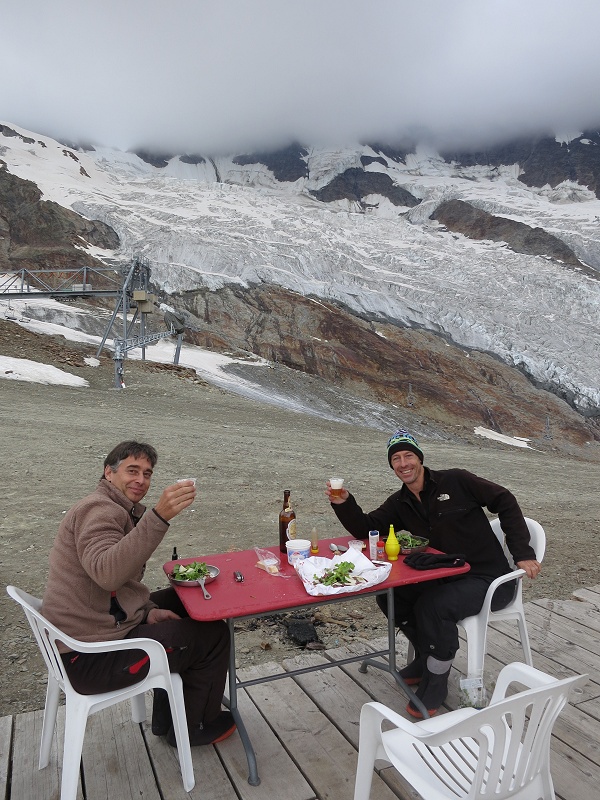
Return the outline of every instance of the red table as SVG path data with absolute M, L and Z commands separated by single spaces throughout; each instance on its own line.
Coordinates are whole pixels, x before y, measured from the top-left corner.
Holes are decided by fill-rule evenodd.
M 287 564 L 287 556 L 274 547 L 262 548 L 281 558 L 280 571 L 288 578 L 271 575 L 256 567 L 258 557 L 254 549 L 187 558 L 167 562 L 163 568 L 168 575 L 176 564 L 203 561 L 220 569 L 220 575 L 206 587 L 211 595 L 211 600 L 205 600 L 200 587 L 174 586 L 191 618 L 202 621 L 226 620 L 230 631 L 231 643 L 229 674 L 229 704 L 247 755 L 249 770 L 249 784 L 256 785 L 260 784 L 255 755 L 237 706 L 237 690 L 247 686 L 361 660 L 361 671 L 366 672 L 367 664 L 388 671 L 424 716 L 428 716 L 426 709 L 402 679 L 396 667 L 393 589 L 398 586 L 467 573 L 469 566 L 421 570 L 415 570 L 405 565 L 402 556 L 393 565 L 387 580 L 373 587 L 349 593 L 316 597 L 308 594 L 292 566 Z M 355 597 L 374 595 L 388 593 L 388 649 L 374 653 L 367 658 L 363 655 L 252 680 L 240 681 L 236 678 L 234 619 L 269 615 L 281 611 L 288 611 L 304 607 L 345 601 Z M 329 543 L 348 544 L 348 536 L 319 541 L 319 556 L 332 556 Z M 243 582 L 236 582 L 234 575 L 235 570 L 244 576 Z

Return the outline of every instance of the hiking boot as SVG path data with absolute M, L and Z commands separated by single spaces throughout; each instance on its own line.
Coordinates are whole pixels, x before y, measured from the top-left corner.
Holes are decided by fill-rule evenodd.
M 418 656 L 403 668 L 399 670 L 399 674 L 407 685 L 415 685 L 420 683 L 423 677 L 424 667 L 421 657 Z
M 154 689 L 153 694 L 153 704 L 151 729 L 153 734 L 159 736 L 163 736 L 167 734 L 172 724 L 171 710 L 167 691 L 163 689 Z
M 201 723 L 197 725 L 189 727 L 189 738 L 191 746 L 198 746 L 215 744 L 224 740 L 230 736 L 236 729 L 236 724 L 230 711 L 221 711 L 215 720 L 206 724 Z M 172 725 L 167 734 L 167 742 L 173 747 L 177 747 L 176 742 L 174 729 Z
M 450 670 L 442 674 L 435 674 L 425 670 L 423 678 L 415 694 L 421 701 L 427 710 L 430 717 L 434 716 L 446 698 L 448 693 L 448 681 Z M 423 719 L 421 712 L 410 701 L 405 710 L 413 717 L 417 719 Z

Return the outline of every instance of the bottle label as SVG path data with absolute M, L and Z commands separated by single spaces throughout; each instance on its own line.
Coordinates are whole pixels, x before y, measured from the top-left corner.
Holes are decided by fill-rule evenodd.
M 296 539 L 296 520 L 294 519 L 289 522 L 286 531 L 287 539 L 292 540 Z

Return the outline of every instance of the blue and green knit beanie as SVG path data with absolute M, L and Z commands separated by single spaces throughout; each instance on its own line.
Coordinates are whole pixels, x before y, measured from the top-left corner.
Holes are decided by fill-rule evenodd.
M 387 449 L 388 461 L 391 468 L 391 456 L 398 451 L 407 450 L 417 454 L 422 464 L 424 460 L 424 454 L 414 436 L 406 430 L 400 429 L 395 432 L 389 439 L 387 443 Z

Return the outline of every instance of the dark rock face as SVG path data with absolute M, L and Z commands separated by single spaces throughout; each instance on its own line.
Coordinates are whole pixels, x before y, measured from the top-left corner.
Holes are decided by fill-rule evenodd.
M 519 164 L 522 172 L 518 179 L 529 186 L 543 187 L 547 184 L 554 187 L 566 180 L 574 181 L 586 186 L 600 198 L 600 131 L 589 131 L 567 143 L 558 143 L 554 137 L 542 137 L 535 139 L 519 140 L 476 152 L 445 152 L 440 154 L 448 162 L 453 161 L 464 166 L 483 165 L 494 166 Z
M 467 359 L 465 351 L 434 334 L 361 319 L 341 308 L 320 301 L 317 305 L 308 298 L 274 286 L 263 285 L 252 289 L 230 286 L 217 291 L 204 290 L 186 293 L 177 297 L 177 306 L 188 311 L 194 331 L 186 331 L 186 339 L 202 346 L 228 352 L 249 351 L 268 360 L 324 379 L 329 385 L 346 389 L 366 400 L 398 405 L 400 416 L 430 421 L 445 427 L 470 429 L 479 424 L 500 431 L 527 430 L 533 438 L 543 439 L 548 417 L 553 420 L 554 435 L 579 444 L 600 435 L 593 422 L 587 422 L 562 399 L 533 386 L 525 375 L 485 353 L 470 351 Z
M 184 155 L 179 157 L 179 160 L 183 163 L 189 164 L 196 165 L 206 162 L 205 158 L 199 155 Z
M 32 138 L 23 136 L 13 129 L 9 127 L 4 125 L 0 125 L 0 134 L 6 137 L 16 137 L 20 139 L 27 144 L 32 144 L 36 141 Z
M 308 176 L 308 170 L 306 162 L 307 150 L 296 143 L 286 148 L 270 153 L 264 152 L 245 155 L 241 155 L 233 159 L 234 163 L 242 166 L 257 163 L 265 164 L 270 169 L 277 180 L 283 182 L 292 182 Z
M 140 150 L 134 152 L 141 160 L 157 168 L 163 168 L 167 166 L 169 162 L 174 156 L 173 154 L 162 154 L 154 153 L 144 150 Z
M 83 241 L 105 249 L 116 249 L 119 245 L 119 238 L 115 231 L 103 222 L 96 220 L 88 220 L 54 202 L 41 200 L 41 193 L 35 184 L 12 175 L 0 162 L 0 238 L 0 268 L 9 270 L 47 266 L 49 260 L 56 269 L 71 267 L 101 265 L 96 259 L 74 246 Z
M 387 174 L 376 172 L 367 172 L 358 168 L 351 168 L 334 178 L 328 185 L 317 191 L 310 192 L 318 200 L 324 202 L 330 202 L 338 200 L 348 200 L 363 203 L 363 198 L 369 195 L 376 194 L 388 198 L 394 205 L 413 207 L 421 203 L 416 197 L 406 190 L 396 185 Z
M 578 267 L 597 277 L 597 272 L 582 265 L 573 252 L 564 242 L 540 228 L 533 228 L 517 221 L 495 216 L 461 200 L 451 200 L 440 205 L 430 217 L 444 224 L 449 230 L 460 233 L 472 239 L 499 241 L 506 242 L 511 249 L 519 253 L 548 256 L 571 266 Z
M 414 145 L 408 145 L 405 147 L 395 147 L 391 145 L 377 142 L 369 142 L 365 143 L 372 148 L 376 152 L 380 153 L 387 158 L 398 163 L 405 163 L 407 155 L 414 152 Z

